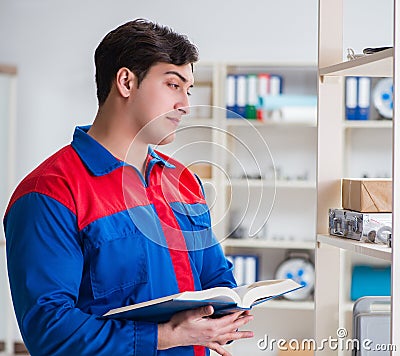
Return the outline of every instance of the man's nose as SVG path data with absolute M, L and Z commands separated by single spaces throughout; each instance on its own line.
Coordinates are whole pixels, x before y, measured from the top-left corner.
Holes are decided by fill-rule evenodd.
M 174 109 L 179 111 L 182 115 L 188 115 L 190 112 L 190 107 L 189 103 L 188 96 L 185 94 L 179 102 L 175 104 Z

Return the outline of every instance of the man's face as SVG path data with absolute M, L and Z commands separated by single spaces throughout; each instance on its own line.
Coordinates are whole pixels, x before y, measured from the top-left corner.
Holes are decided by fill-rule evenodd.
M 189 114 L 189 103 L 188 98 L 190 89 L 193 85 L 194 79 L 192 72 L 192 68 L 190 64 L 179 66 L 166 63 L 157 63 L 151 67 L 139 87 L 135 91 L 131 103 L 132 116 L 135 123 L 140 131 L 138 135 L 137 139 L 148 144 L 165 144 L 173 141 L 177 127 L 183 115 Z

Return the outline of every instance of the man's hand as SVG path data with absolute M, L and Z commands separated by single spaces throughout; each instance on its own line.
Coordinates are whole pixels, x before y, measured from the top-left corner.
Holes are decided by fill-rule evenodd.
M 244 338 L 249 338 L 253 337 L 253 332 L 249 331 L 238 331 L 238 329 L 253 319 L 253 317 L 248 311 L 244 312 L 238 312 L 218 318 L 213 318 L 209 317 L 213 314 L 213 306 L 207 306 L 202 308 L 182 312 L 175 314 L 169 322 L 158 325 L 158 349 L 161 350 L 179 346 L 198 345 L 205 346 L 223 356 L 230 356 L 230 353 L 226 351 L 223 347 L 227 342 Z

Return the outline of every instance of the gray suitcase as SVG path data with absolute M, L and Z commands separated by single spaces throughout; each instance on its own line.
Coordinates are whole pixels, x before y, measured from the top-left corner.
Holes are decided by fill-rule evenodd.
M 380 243 L 387 243 L 389 236 L 391 237 L 392 213 L 363 213 L 342 209 L 329 209 L 329 234 L 337 236 L 344 237 L 360 241 L 364 241 Z
M 357 347 L 353 351 L 353 356 L 389 356 L 391 347 L 390 346 L 390 297 L 369 296 L 360 298 L 356 301 L 353 307 L 353 339 L 358 340 Z

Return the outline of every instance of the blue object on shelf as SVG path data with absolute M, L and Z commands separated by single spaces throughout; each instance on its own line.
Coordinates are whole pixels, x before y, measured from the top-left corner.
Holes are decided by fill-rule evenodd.
M 259 107 L 269 110 L 274 110 L 279 109 L 283 107 L 293 107 L 293 106 L 297 107 L 312 106 L 312 107 L 317 105 L 317 96 L 313 95 L 293 95 L 282 94 L 278 95 L 269 95 L 258 98 L 260 99 Z
M 346 93 L 345 97 L 346 117 L 347 120 L 368 120 L 370 113 L 371 91 L 371 78 L 367 77 L 346 77 Z
M 373 97 L 373 101 L 374 105 L 381 116 L 388 119 L 392 119 L 393 115 L 393 78 L 384 78 L 379 81 L 376 85 L 374 89 L 372 97 Z
M 391 292 L 391 270 L 390 266 L 384 267 L 379 266 L 359 265 L 355 265 L 353 268 L 351 286 L 351 300 L 356 300 L 361 297 L 368 296 L 390 296 Z

